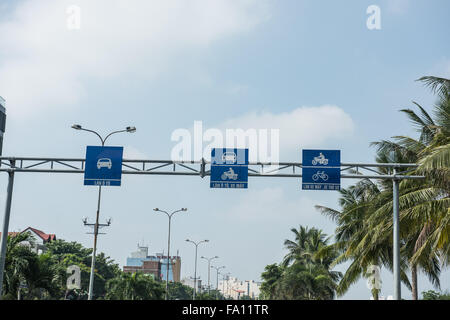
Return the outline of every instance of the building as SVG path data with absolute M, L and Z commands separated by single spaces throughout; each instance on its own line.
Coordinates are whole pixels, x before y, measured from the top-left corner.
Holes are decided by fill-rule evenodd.
M 194 279 L 192 278 L 183 278 L 181 281 L 182 284 L 188 286 L 192 288 L 194 288 Z M 200 293 L 199 294 L 203 292 L 202 280 L 201 279 L 197 279 L 196 284 L 197 288 L 196 293 Z
M 131 256 L 127 258 L 127 262 L 123 269 L 124 272 L 140 272 L 153 275 L 155 279 L 166 281 L 167 269 L 167 262 L 168 258 L 162 254 L 157 254 L 153 256 L 148 256 L 148 247 L 138 245 L 138 251 L 131 253 Z M 181 259 L 178 255 L 176 256 L 170 256 L 169 261 L 169 281 L 180 282 L 181 264 Z
M 29 246 L 32 250 L 38 254 L 40 254 L 46 251 L 46 244 L 57 239 L 55 234 L 47 234 L 44 232 L 35 228 L 29 227 L 24 230 L 20 232 L 8 232 L 8 236 L 14 236 L 18 234 L 24 233 L 26 232 L 32 235 L 33 239 L 33 241 L 27 242 L 23 244 Z M 0 232 L 0 236 L 1 238 L 1 234 Z
M 227 277 L 219 282 L 219 290 L 224 297 L 233 299 L 238 300 L 244 296 L 248 296 L 254 299 L 258 299 L 260 294 L 260 287 L 261 283 L 251 280 L 246 280 L 242 281 L 236 278 L 232 277 Z

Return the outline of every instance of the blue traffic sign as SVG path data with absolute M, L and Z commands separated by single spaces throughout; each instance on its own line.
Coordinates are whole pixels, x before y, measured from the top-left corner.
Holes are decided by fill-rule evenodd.
M 84 185 L 107 186 L 121 186 L 123 147 L 87 146 L 86 153 L 85 173 L 84 180 Z
M 237 149 L 215 148 L 211 152 L 211 165 L 210 188 L 248 188 L 248 149 Z
M 302 159 L 302 190 L 340 190 L 340 180 L 341 176 L 340 174 L 341 170 L 340 150 L 303 150 Z

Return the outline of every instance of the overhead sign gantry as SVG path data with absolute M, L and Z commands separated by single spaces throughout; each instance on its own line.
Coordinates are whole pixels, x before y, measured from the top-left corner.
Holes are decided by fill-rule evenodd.
M 269 177 L 302 178 L 305 173 L 304 179 L 322 178 L 321 182 L 325 185 L 327 181 L 336 185 L 338 176 L 342 179 L 370 179 L 391 180 L 393 184 L 393 224 L 394 286 L 395 290 L 394 299 L 400 300 L 400 278 L 399 198 L 398 185 L 400 180 L 407 179 L 423 179 L 425 176 L 411 175 L 417 164 L 393 163 L 340 163 L 340 158 L 332 155 L 323 150 L 322 155 L 318 154 L 311 159 L 312 154 L 303 159 L 309 161 L 308 163 L 292 162 L 267 163 L 259 162 L 246 162 L 245 166 L 247 170 L 248 177 Z M 6 241 L 8 230 L 14 179 L 15 173 L 85 173 L 89 168 L 88 159 L 76 158 L 13 157 L 0 157 L 0 172 L 5 172 L 9 174 L 0 257 L 0 293 L 2 288 L 2 284 L 6 249 Z M 121 174 L 195 176 L 201 177 L 212 176 L 211 183 L 217 179 L 215 170 L 220 170 L 217 172 L 232 174 L 229 169 L 215 169 L 216 163 L 203 159 L 198 161 L 145 160 L 122 159 L 121 168 Z M 104 157 L 97 159 L 97 170 L 110 166 L 108 160 Z M 384 168 L 387 174 L 380 173 L 379 168 Z M 316 172 L 312 173 L 308 169 L 312 166 Z M 326 173 L 328 179 L 324 178 Z

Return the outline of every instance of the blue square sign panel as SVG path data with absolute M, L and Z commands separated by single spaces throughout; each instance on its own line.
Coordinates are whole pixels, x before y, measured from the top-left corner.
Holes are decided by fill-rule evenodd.
M 302 157 L 302 190 L 340 190 L 341 167 L 340 150 L 303 150 Z
M 211 165 L 210 188 L 248 188 L 248 149 L 237 149 L 215 148 L 211 152 Z
M 107 186 L 120 186 L 121 184 L 122 165 L 123 151 L 123 147 L 87 146 L 86 153 L 84 185 Z

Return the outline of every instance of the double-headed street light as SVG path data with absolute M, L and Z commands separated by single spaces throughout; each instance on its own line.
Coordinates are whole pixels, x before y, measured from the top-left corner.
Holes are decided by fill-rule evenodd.
M 80 130 L 90 132 L 96 134 L 100 139 L 102 143 L 102 145 L 103 147 L 105 143 L 108 138 L 112 135 L 118 133 L 125 132 L 132 133 L 136 132 L 136 128 L 133 126 L 129 126 L 127 127 L 123 130 L 114 131 L 110 133 L 104 138 L 100 137 L 102 136 L 96 132 L 96 131 L 84 128 L 80 125 L 79 124 L 75 124 L 71 126 L 71 127 L 76 130 Z
M 91 269 L 90 274 L 89 291 L 88 300 L 92 300 L 93 295 L 94 279 L 95 261 L 98 231 L 99 227 L 99 215 L 100 211 L 101 191 L 101 186 L 99 186 L 98 201 L 97 212 L 96 217 L 96 221 L 94 225 L 94 244 L 92 258 Z M 75 124 L 71 126 L 73 129 L 85 131 L 93 133 L 99 137 L 103 146 L 108 138 L 112 135 L 117 133 L 126 132 L 133 133 L 136 131 L 135 127 L 130 126 L 123 130 L 114 131 L 110 133 L 104 138 L 94 130 L 87 129 L 78 124 Z
M 218 284 L 219 274 L 219 270 L 225 268 L 225 266 L 218 267 L 212 266 L 210 267 L 216 269 L 217 273 L 216 282 L 216 300 L 218 297 Z
M 170 253 L 170 239 L 171 223 L 171 219 L 174 214 L 181 211 L 187 211 L 187 208 L 182 208 L 171 213 L 170 214 L 167 212 L 158 208 L 154 208 L 156 209 L 152 209 L 156 212 L 161 212 L 165 213 L 168 217 L 169 219 L 168 238 L 168 243 L 167 260 L 166 279 L 166 288 L 165 299 L 168 300 L 168 294 L 169 286 L 168 288 L 169 280 L 169 273 Z M 173 269 L 172 267 L 172 271 L 173 273 Z
M 211 260 L 219 258 L 220 257 L 216 256 L 209 258 L 202 256 L 201 257 L 201 258 L 206 259 L 208 262 L 208 294 L 210 294 L 210 264 Z
M 210 241 L 208 240 L 202 240 L 198 242 L 195 242 L 191 240 L 187 239 L 184 241 L 193 243 L 195 246 L 195 263 L 194 280 L 194 285 L 193 296 L 193 300 L 195 300 L 196 294 L 196 284 L 197 276 L 196 278 L 197 266 L 197 255 L 198 245 L 205 242 L 205 243 Z

